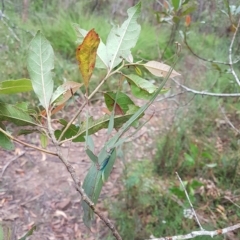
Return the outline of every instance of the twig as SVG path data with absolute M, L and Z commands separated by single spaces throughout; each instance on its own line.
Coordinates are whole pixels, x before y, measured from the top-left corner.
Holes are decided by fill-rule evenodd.
M 209 236 L 212 238 L 215 236 L 222 235 L 240 228 L 240 223 L 239 223 L 235 225 L 224 228 L 211 231 L 204 230 L 201 225 L 198 219 L 195 211 L 189 198 L 188 194 L 182 181 L 177 172 L 176 173 L 176 174 L 185 192 L 185 194 L 192 209 L 192 211 L 194 214 L 196 220 L 201 230 L 199 231 L 193 231 L 187 234 L 183 235 L 178 235 L 174 236 L 157 238 L 153 237 L 150 239 L 146 239 L 149 240 L 179 240 L 192 239 L 199 236 Z
M 168 99 L 174 98 L 178 96 L 183 94 L 185 92 L 181 92 L 174 94 L 160 98 L 155 101 L 158 102 Z M 176 104 L 179 105 L 179 103 Z
M 31 202 L 37 199 L 43 195 L 43 193 L 40 194 L 36 195 L 38 196 L 35 196 L 28 200 L 22 203 L 20 203 L 20 206 L 25 206 L 26 204 Z
M 229 201 L 237 207 L 240 208 L 240 205 L 239 205 L 234 202 L 228 197 L 224 196 L 226 197 L 223 198 Z
M 85 101 L 82 106 L 81 106 L 73 117 L 68 123 L 62 132 L 58 140 L 60 145 L 61 144 L 63 143 L 63 141 L 61 142 L 62 138 L 67 130 L 68 130 L 71 125 L 78 116 L 82 111 L 85 106 L 86 106 L 87 102 L 88 101 Z
M 215 236 L 222 235 L 240 228 L 240 223 L 237 224 L 229 227 L 228 227 L 221 229 L 219 229 L 211 231 L 202 230 L 200 231 L 193 231 L 185 235 L 181 235 L 169 237 L 153 238 L 147 240 L 179 240 L 192 239 L 199 236 L 210 236 L 212 239 Z
M 75 170 L 72 165 L 68 162 L 67 158 L 64 157 L 61 151 L 61 146 L 60 148 L 59 143 L 55 137 L 53 127 L 52 129 L 51 120 L 51 114 L 48 114 L 47 117 L 47 121 L 48 125 L 49 133 L 54 144 L 57 150 L 57 155 L 62 162 L 65 166 L 67 170 L 70 174 L 73 180 L 75 187 L 77 191 L 81 196 L 84 202 L 88 203 L 87 204 L 92 210 L 106 225 L 111 231 L 113 235 L 118 240 L 122 240 L 121 236 L 120 235 L 115 227 L 110 221 L 109 219 L 103 216 L 101 212 L 96 209 L 94 204 L 91 200 L 85 193 L 81 183 L 78 176 L 77 175 Z
M 2 170 L 1 177 L 3 177 L 4 173 L 9 165 L 14 161 L 21 157 L 22 156 L 27 152 L 25 151 L 23 152 L 17 156 L 14 157 L 14 158 L 7 162 L 7 165 L 6 163 Z
M 200 222 L 194 209 L 189 197 L 185 187 L 180 177 L 176 171 L 176 174 L 184 190 L 186 196 L 191 207 L 192 213 L 194 214 L 196 222 L 197 222 L 201 230 L 201 231 L 205 231 L 202 226 Z
M 88 99 L 89 101 L 96 93 L 97 92 L 98 92 L 100 88 L 106 81 L 109 77 L 118 72 L 119 72 L 119 70 L 125 66 L 124 61 L 123 62 L 120 67 L 115 70 L 111 72 L 108 72 L 104 78 L 94 90 L 89 96 Z
M 230 126 L 239 134 L 240 134 L 240 132 L 233 124 L 229 119 L 227 116 L 223 107 L 220 107 L 221 111 L 225 118 L 225 119 Z
M 195 53 L 188 43 L 187 41 L 186 34 L 184 36 L 184 42 L 190 52 L 196 57 L 202 60 L 202 61 L 206 61 L 207 62 L 219 64 L 226 65 L 230 65 L 230 63 L 229 62 L 225 62 L 214 60 L 204 58 Z M 234 64 L 235 64 L 239 62 L 240 60 L 240 58 L 239 58 L 233 62 L 231 63 Z
M 240 17 L 238 23 L 238 24 L 233 35 L 230 46 L 229 47 L 229 64 L 231 71 L 231 72 L 235 79 L 238 85 L 240 86 L 240 81 L 233 67 L 232 56 L 232 49 L 236 36 L 237 33 L 240 25 Z
M 174 79 L 172 79 L 174 82 L 182 88 L 185 89 L 186 92 L 190 92 L 195 94 L 202 95 L 210 96 L 215 97 L 240 97 L 240 93 L 215 93 L 204 91 L 199 91 L 189 88 L 186 86 L 181 84 L 177 81 Z
M 4 17 L 7 18 L 6 15 L 2 15 L 2 20 L 1 18 L 2 21 L 8 29 L 12 34 L 17 41 L 20 42 L 20 40 L 16 33 L 14 31 L 4 19 Z
M 43 148 L 36 147 L 35 145 L 32 145 L 25 142 L 16 138 L 9 134 L 1 128 L 0 127 L 0 132 L 1 132 L 5 135 L 12 140 L 21 144 L 28 147 L 35 149 L 39 151 L 44 152 L 51 155 L 57 156 L 57 153 L 43 149 Z

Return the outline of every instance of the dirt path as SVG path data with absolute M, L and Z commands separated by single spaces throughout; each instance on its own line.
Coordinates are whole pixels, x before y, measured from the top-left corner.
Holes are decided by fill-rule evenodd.
M 74 239 L 104 239 L 108 230 L 98 218 L 95 227 L 90 231 L 84 225 L 82 221 L 82 210 L 80 206 L 80 198 L 73 186 L 73 182 L 69 174 L 61 162 L 55 157 L 36 152 L 35 150 L 16 144 L 16 150 L 13 152 L 4 151 L 0 149 L 0 220 L 7 220 L 7 224 L 13 225 L 17 236 L 19 237 L 34 225 L 38 226 L 33 236 L 28 239 L 37 240 L 53 240 L 57 239 L 61 240 Z M 154 139 L 168 126 L 171 121 L 172 111 L 174 111 L 174 102 L 165 103 L 157 102 L 150 108 L 144 119 L 149 119 L 153 111 L 155 112 L 154 116 L 150 120 L 133 139 L 124 145 L 125 157 L 128 161 L 145 158 L 152 159 L 155 152 L 155 148 Z M 81 180 L 83 180 L 90 165 L 90 163 L 85 154 L 83 144 L 73 144 L 69 147 L 64 145 L 63 151 L 69 158 Z M 105 185 L 99 203 L 96 207 L 101 208 L 103 214 L 107 214 L 101 199 L 108 197 L 114 198 L 118 194 L 120 187 L 120 179 L 122 168 L 121 161 L 117 161 L 111 175 L 109 180 Z M 104 130 L 94 137 L 96 148 L 100 149 L 103 143 Z M 38 139 L 27 139 L 34 142 L 38 142 Z

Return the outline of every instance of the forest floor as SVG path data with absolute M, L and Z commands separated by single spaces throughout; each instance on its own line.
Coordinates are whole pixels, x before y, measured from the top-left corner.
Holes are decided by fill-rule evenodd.
M 93 228 L 89 229 L 84 226 L 82 219 L 83 214 L 81 206 L 81 198 L 74 188 L 73 181 L 70 176 L 65 167 L 58 158 L 15 143 L 15 151 L 11 152 L 0 150 L 0 220 L 4 220 L 6 224 L 12 227 L 18 239 L 34 225 L 38 228 L 29 239 L 42 240 L 93 239 L 104 239 L 109 230 L 98 218 Z M 143 128 L 134 136 L 132 140 L 123 145 L 124 158 L 126 161 L 146 159 L 152 159 L 156 150 L 155 140 L 171 123 L 176 109 L 176 105 L 174 101 L 160 101 L 154 103 L 147 112 L 144 117 L 145 121 L 149 120 Z M 97 208 L 106 216 L 108 215 L 107 210 L 102 200 L 108 198 L 114 199 L 121 189 L 121 175 L 123 167 L 122 160 L 118 158 L 110 177 L 104 186 Z M 63 153 L 68 156 L 82 182 L 91 164 L 84 151 L 84 144 L 76 143 L 63 146 Z M 106 131 L 101 131 L 93 136 L 97 153 L 106 140 L 105 133 Z M 34 143 L 39 146 L 39 138 L 35 135 L 30 135 L 25 137 L 19 137 L 27 142 Z M 103 114 L 101 111 L 102 106 L 102 102 L 96 102 L 93 107 L 94 114 L 99 116 Z M 53 150 L 54 146 L 49 144 L 48 148 Z

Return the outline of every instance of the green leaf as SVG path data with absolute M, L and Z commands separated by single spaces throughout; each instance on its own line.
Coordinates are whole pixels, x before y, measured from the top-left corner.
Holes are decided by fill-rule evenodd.
M 6 150 L 9 150 L 10 151 L 14 149 L 14 144 L 12 142 L 4 133 L 0 132 L 0 147 L 1 147 Z M 0 122 L 0 129 L 1 127 L 4 131 L 5 130 L 5 126 Z
M 13 229 L 13 224 L 8 221 L 4 221 L 0 222 L 0 240 L 9 240 L 16 239 L 16 237 L 15 233 Z
M 95 67 L 98 68 L 103 68 L 107 69 L 108 63 L 107 51 L 106 46 L 102 41 L 100 38 L 100 43 L 97 50 L 97 57 Z M 87 35 L 88 31 L 84 30 L 85 29 L 80 28 L 78 24 L 73 24 L 74 27 L 77 34 L 79 44 L 80 43 L 81 43 L 86 35 Z
M 46 148 L 48 143 L 48 138 L 46 134 L 42 133 L 40 136 L 41 147 L 42 146 L 44 148 Z
M 196 10 L 196 6 L 192 6 L 188 8 L 181 13 L 181 16 L 184 16 L 189 14 L 195 11 Z
M 179 188 L 177 187 L 171 187 L 173 188 L 169 188 L 169 190 L 172 194 L 176 196 L 180 199 L 184 199 L 186 196 L 185 197 L 185 192 Z
M 24 112 L 28 112 L 29 111 L 28 106 L 29 108 L 29 102 L 19 102 L 21 103 L 16 103 L 15 107 L 16 107 L 24 111 Z
M 141 8 L 141 2 L 138 3 L 138 4 L 133 7 L 129 8 L 127 11 L 128 15 L 128 19 L 123 23 L 121 27 L 113 27 L 110 32 L 108 36 L 106 45 L 108 58 L 108 66 L 110 70 L 112 69 L 120 63 L 124 58 L 128 58 L 131 53 L 130 49 L 135 46 L 138 39 L 140 33 L 141 27 L 137 22 L 137 18 L 139 17 Z
M 0 83 L 0 94 L 12 94 L 26 92 L 31 91 L 33 90 L 31 80 L 27 79 L 18 79 L 16 80 L 8 80 L 1 82 Z
M 21 126 L 33 124 L 34 125 L 36 124 L 34 120 L 30 117 L 28 113 L 25 112 L 21 109 L 13 105 L 9 104 L 1 103 L 0 101 L 0 120 L 6 120 L 12 122 L 17 125 Z
M 180 0 L 172 0 L 172 4 L 173 6 L 175 11 L 178 11 L 182 3 L 182 1 Z
M 48 109 L 52 95 L 53 91 L 52 69 L 54 68 L 54 53 L 52 47 L 47 39 L 38 31 L 37 33 L 30 43 L 28 54 L 27 65 L 29 73 L 32 83 L 33 89 L 39 100 L 42 106 L 46 109 Z
M 116 93 L 112 92 L 106 92 L 105 94 L 104 92 L 104 97 L 107 108 L 111 111 L 113 110 L 114 104 L 116 99 L 116 103 L 117 103 L 119 107 L 122 111 L 125 114 L 129 109 L 129 105 L 134 105 L 134 103 L 125 93 L 121 92 Z M 118 93 L 117 100 L 116 97 L 116 96 Z
M 4 240 L 4 233 L 3 228 L 0 222 L 0 240 Z
M 195 159 L 194 161 L 193 157 L 186 153 L 184 153 L 185 160 L 184 163 L 188 166 L 193 166 L 195 163 Z
M 80 127 L 76 126 L 72 124 L 69 128 L 64 135 L 62 139 L 67 139 L 72 137 L 78 135 L 73 141 L 74 142 L 83 142 L 85 141 L 86 129 L 87 124 L 86 122 L 82 122 Z M 110 117 L 106 115 L 101 118 L 97 120 L 93 120 L 91 116 L 88 120 L 88 135 L 92 135 L 100 130 L 108 127 Z M 133 111 L 129 111 L 123 116 L 114 116 L 114 128 L 118 129 L 119 128 L 136 112 L 136 108 L 131 110 Z M 60 137 L 61 133 L 64 129 L 64 128 L 61 130 L 57 130 L 55 131 L 55 135 L 57 139 Z M 64 127 L 68 124 L 67 123 L 64 119 L 60 119 L 59 121 Z
M 142 76 L 142 72 L 140 68 L 139 67 L 135 67 L 135 71 L 137 75 Z
M 38 129 L 20 129 L 17 134 L 17 136 L 24 135 L 26 135 L 31 134 L 35 132 L 39 132 Z
M 132 74 L 128 75 L 125 75 L 129 84 L 131 88 L 132 93 L 135 97 L 143 99 L 147 99 L 147 100 L 151 98 L 151 97 L 157 89 L 157 87 L 150 82 L 136 75 Z

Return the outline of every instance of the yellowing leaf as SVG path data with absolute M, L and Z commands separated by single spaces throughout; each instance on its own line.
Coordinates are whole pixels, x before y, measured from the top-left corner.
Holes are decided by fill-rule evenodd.
M 165 64 L 155 61 L 150 61 L 145 64 L 142 65 L 151 73 L 156 76 L 161 77 L 165 77 L 169 71 L 170 71 L 171 67 Z M 178 76 L 182 75 L 180 74 L 174 70 L 173 70 L 170 76 L 170 78 L 177 76 Z
M 93 72 L 93 70 L 95 66 L 97 50 L 98 46 L 100 42 L 100 39 L 97 33 L 93 29 L 88 32 L 88 33 L 81 44 L 78 47 L 76 51 L 76 57 L 79 63 L 79 68 L 83 78 L 85 87 L 87 88 L 89 84 L 89 81 Z

